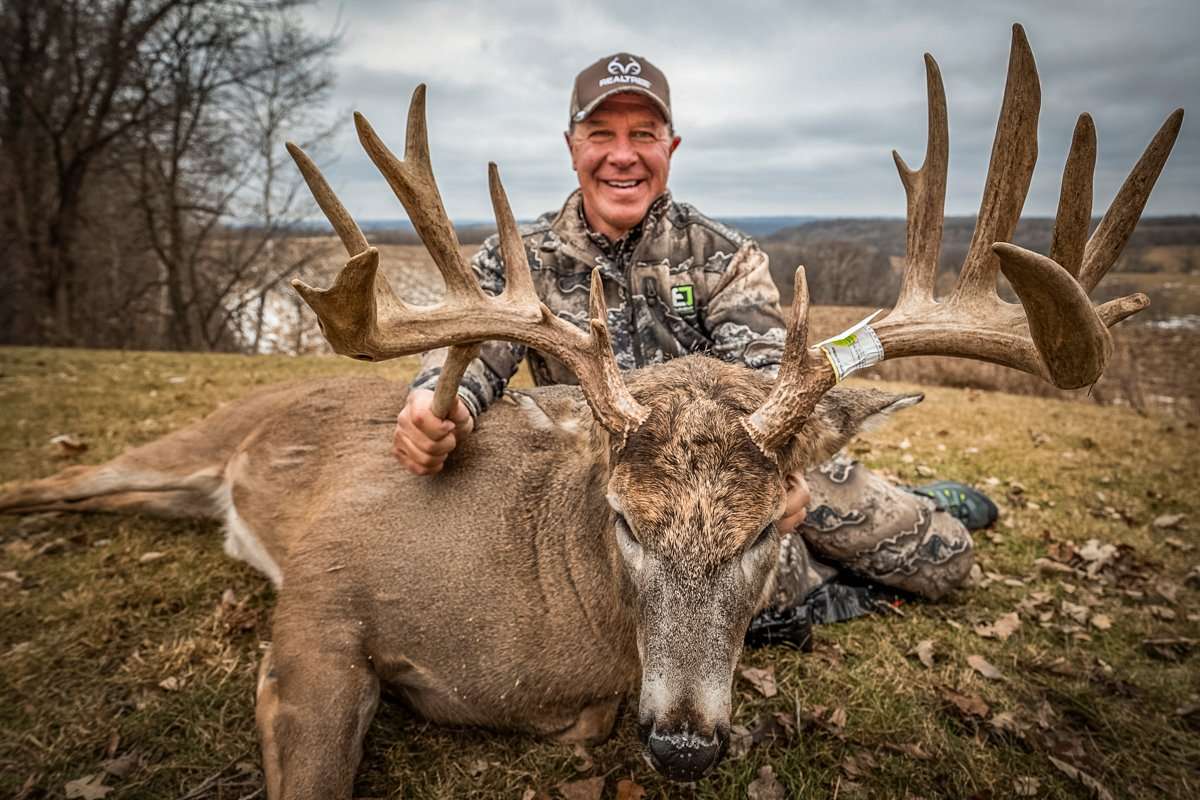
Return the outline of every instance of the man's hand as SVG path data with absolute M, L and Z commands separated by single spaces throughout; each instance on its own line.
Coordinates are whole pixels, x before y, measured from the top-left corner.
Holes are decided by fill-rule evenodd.
M 438 419 L 431 410 L 434 392 L 426 389 L 412 389 L 409 394 L 405 405 L 398 417 L 394 438 L 394 455 L 407 470 L 418 475 L 430 475 L 440 472 L 448 455 L 473 429 L 473 418 L 460 396 L 448 419 Z
M 781 536 L 793 533 L 806 516 L 808 506 L 811 500 L 811 494 L 809 488 L 802 472 L 798 471 L 788 474 L 785 479 L 786 489 L 785 513 L 776 524 Z

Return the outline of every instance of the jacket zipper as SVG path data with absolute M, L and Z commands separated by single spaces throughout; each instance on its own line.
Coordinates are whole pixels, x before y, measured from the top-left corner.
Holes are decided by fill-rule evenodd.
M 635 287 L 633 281 L 631 253 L 627 251 L 621 255 L 624 262 L 626 283 L 628 295 L 629 321 L 632 348 L 636 367 L 645 366 L 638 331 L 636 317 Z

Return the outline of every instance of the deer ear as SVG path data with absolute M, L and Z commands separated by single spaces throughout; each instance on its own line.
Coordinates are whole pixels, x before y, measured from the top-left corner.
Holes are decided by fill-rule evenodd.
M 789 471 L 815 465 L 829 459 L 858 433 L 878 428 L 895 412 L 915 405 L 925 399 L 922 393 L 895 394 L 872 389 L 833 387 L 819 402 L 811 416 L 797 432 L 791 441 L 790 450 L 785 458 Z

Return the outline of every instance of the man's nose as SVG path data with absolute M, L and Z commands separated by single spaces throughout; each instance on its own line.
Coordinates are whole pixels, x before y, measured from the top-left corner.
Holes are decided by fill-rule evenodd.
M 613 141 L 613 146 L 608 155 L 607 159 L 610 165 L 620 168 L 632 167 L 637 161 L 637 154 L 633 146 L 632 140 L 627 136 L 616 136 Z

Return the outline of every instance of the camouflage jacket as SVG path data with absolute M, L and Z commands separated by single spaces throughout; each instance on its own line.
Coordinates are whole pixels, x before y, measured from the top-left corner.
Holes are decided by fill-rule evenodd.
M 617 362 L 622 369 L 631 369 L 702 351 L 756 369 L 778 370 L 785 334 L 778 293 L 769 273 L 767 257 L 754 241 L 664 194 L 653 203 L 641 223 L 616 242 L 590 230 L 583 215 L 581 192 L 575 191 L 559 212 L 549 212 L 521 230 L 535 287 L 544 303 L 559 317 L 587 330 L 591 271 L 599 267 L 608 308 L 608 324 Z M 526 355 L 537 385 L 576 383 L 575 376 L 554 359 L 515 343 L 498 341 L 485 343 L 465 374 L 458 392 L 475 415 L 503 394 L 504 387 Z M 493 295 L 503 290 L 505 279 L 497 235 L 487 239 L 471 262 L 484 290 Z M 447 352 L 444 348 L 426 353 L 413 387 L 433 389 Z

